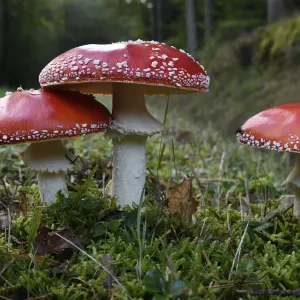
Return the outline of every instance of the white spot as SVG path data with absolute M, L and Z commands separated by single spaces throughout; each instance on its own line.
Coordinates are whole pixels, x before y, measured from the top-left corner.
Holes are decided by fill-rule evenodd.
M 86 58 L 84 61 L 85 64 L 87 64 L 93 59 Z
M 158 62 L 157 61 L 153 61 L 151 64 L 151 66 L 155 68 L 158 64 Z

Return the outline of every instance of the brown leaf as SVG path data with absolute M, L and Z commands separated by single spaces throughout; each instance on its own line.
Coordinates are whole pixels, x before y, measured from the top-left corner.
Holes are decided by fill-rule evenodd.
M 37 254 L 39 255 L 43 255 L 62 251 L 67 249 L 78 250 L 69 243 L 53 233 L 58 233 L 71 242 L 80 247 L 80 241 L 76 238 L 71 230 L 67 228 L 61 228 L 54 231 L 41 224 L 38 231 L 35 242 L 36 242 Z
M 20 209 L 23 214 L 26 214 L 28 211 L 28 204 L 29 202 L 25 192 L 23 191 L 21 191 L 19 192 L 20 196 Z
M 194 178 L 189 178 L 172 188 L 171 193 L 168 199 L 168 209 L 171 214 L 174 214 L 179 216 L 182 221 L 186 224 L 190 223 L 192 219 L 192 215 L 197 211 L 198 202 L 195 199 L 192 192 L 192 179 Z
M 113 184 L 112 179 L 107 183 L 107 185 L 105 187 L 105 195 L 111 197 L 113 196 L 112 187 Z

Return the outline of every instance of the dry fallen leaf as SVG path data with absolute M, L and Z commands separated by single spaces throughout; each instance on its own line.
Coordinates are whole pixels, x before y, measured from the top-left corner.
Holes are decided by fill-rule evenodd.
M 26 214 L 28 211 L 28 204 L 29 202 L 25 192 L 24 191 L 20 191 L 19 193 L 20 197 L 20 209 L 23 214 Z
M 172 188 L 171 193 L 168 199 L 168 209 L 171 214 L 178 215 L 185 224 L 189 224 L 192 220 L 192 216 L 197 210 L 198 203 L 195 199 L 192 192 L 192 178 L 189 178 Z
M 103 193 L 107 196 L 111 197 L 113 196 L 112 189 L 112 178 L 107 184 L 105 188 L 105 193 Z
M 43 255 L 62 251 L 68 249 L 75 251 L 77 251 L 77 249 L 69 243 L 53 233 L 58 233 L 68 240 L 75 244 L 75 245 L 80 246 L 80 241 L 76 238 L 71 230 L 67 228 L 60 228 L 54 231 L 50 229 L 43 225 L 41 225 L 38 230 L 37 236 L 35 241 L 38 255 Z

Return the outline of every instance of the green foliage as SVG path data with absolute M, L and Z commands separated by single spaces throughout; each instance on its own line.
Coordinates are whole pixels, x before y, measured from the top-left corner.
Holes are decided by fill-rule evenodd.
M 33 210 L 33 215 L 30 222 L 30 226 L 28 230 L 28 252 L 31 253 L 34 251 L 34 242 L 38 231 L 38 227 L 39 227 L 42 215 L 43 212 L 42 207 L 35 207 L 34 212 Z
M 149 181 L 146 186 L 146 197 L 143 208 L 136 205 L 131 209 L 119 210 L 114 200 L 102 196 L 102 178 L 98 172 L 111 158 L 111 153 L 106 152 L 107 141 L 95 136 L 87 137 L 74 143 L 76 153 L 83 152 L 83 157 L 88 157 L 82 144 L 91 150 L 93 145 L 104 152 L 93 150 L 92 160 L 86 165 L 93 166 L 87 174 L 80 160 L 76 168 L 78 174 L 85 174 L 83 178 L 70 185 L 70 197 L 59 194 L 56 203 L 43 209 L 43 215 L 35 202 L 31 205 L 27 214 L 13 213 L 10 255 L 7 251 L 7 235 L 0 238 L 0 264 L 6 267 L 0 280 L 0 294 L 7 298 L 14 294 L 20 298 L 39 297 L 49 294 L 56 299 L 89 299 L 105 297 L 109 294 L 119 299 L 174 299 L 178 297 L 185 299 L 234 299 L 238 297 L 237 289 L 265 288 L 272 289 L 294 289 L 300 284 L 298 259 L 300 252 L 299 220 L 293 216 L 290 208 L 281 208 L 281 200 L 277 200 L 282 191 L 279 186 L 278 173 L 288 164 L 283 157 L 281 164 L 275 165 L 267 154 L 243 147 L 230 143 L 211 131 L 204 131 L 190 144 L 180 144 L 176 141 L 177 129 L 173 133 L 168 126 L 163 136 L 149 140 L 148 168 L 156 172 L 159 149 L 165 143 L 158 180 L 180 182 L 185 174 L 193 174 L 197 178 L 193 187 L 194 193 L 200 204 L 194 223 L 186 228 L 166 212 L 165 198 L 169 192 L 168 185 L 157 186 Z M 48 254 L 42 257 L 36 255 L 35 239 L 38 223 L 55 231 L 62 227 L 70 229 L 74 234 L 74 242 L 78 242 L 81 252 L 70 249 Z M 26 192 L 28 199 L 35 199 L 37 192 L 35 181 L 24 181 L 25 187 L 20 187 Z M 247 224 L 247 232 L 242 245 L 240 255 L 232 268 L 233 262 Z M 220 174 L 220 161 L 225 150 L 226 157 Z M 220 177 L 220 181 L 206 183 L 204 179 Z M 215 205 L 217 196 L 221 198 L 220 212 Z M 249 197 L 250 204 L 244 203 L 241 211 L 241 199 Z M 3 153 L 3 163 L 10 155 L 10 150 Z M 170 107 L 168 118 L 172 121 L 174 112 Z M 12 164 L 6 173 L 10 181 Z M 267 189 L 274 194 L 268 194 L 268 201 L 264 198 Z M 176 158 L 177 176 L 174 168 L 174 154 Z M 0 167 L 0 172 L 7 168 L 4 162 Z M 28 254 L 27 244 L 34 246 Z M 259 160 L 261 168 L 256 167 Z M 114 278 L 120 281 L 120 286 Z
M 298 50 L 295 51 L 299 43 L 300 37 L 300 31 L 299 27 L 300 23 L 300 17 L 298 16 L 293 18 L 289 19 L 270 25 L 266 27 L 261 30 L 260 46 L 260 50 L 263 55 L 267 56 L 271 60 L 277 59 L 281 57 L 287 59 L 294 62 L 298 55 Z M 299 60 L 296 61 L 299 62 Z

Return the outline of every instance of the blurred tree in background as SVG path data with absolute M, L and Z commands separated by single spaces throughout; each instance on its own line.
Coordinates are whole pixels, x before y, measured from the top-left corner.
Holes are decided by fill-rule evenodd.
M 77 46 L 90 43 L 109 43 L 122 40 L 135 39 L 152 39 L 166 42 L 178 47 L 187 49 L 192 52 L 202 47 L 206 41 L 213 38 L 219 40 L 228 40 L 274 20 L 293 13 L 300 8 L 300 1 L 293 0 L 152 0 L 24 0 L 0 0 L 0 84 L 15 87 L 22 83 L 26 88 L 38 86 L 37 77 L 42 67 L 58 54 Z

